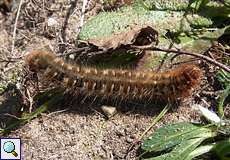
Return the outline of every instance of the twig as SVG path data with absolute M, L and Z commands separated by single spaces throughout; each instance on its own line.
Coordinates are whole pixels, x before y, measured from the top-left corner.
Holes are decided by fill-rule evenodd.
M 75 1 L 71 1 L 71 5 L 68 10 L 66 14 L 66 16 L 64 20 L 63 27 L 62 25 L 60 39 L 62 43 L 62 45 L 60 47 L 60 51 L 63 52 L 64 52 L 64 51 L 66 47 L 65 42 L 66 44 L 67 39 L 66 41 L 66 32 L 67 26 L 69 22 L 69 19 L 71 15 L 74 11 L 75 7 L 76 9 L 77 2 L 76 0 Z
M 71 5 L 68 10 L 66 14 L 66 17 L 65 17 L 61 32 L 61 37 L 63 40 L 63 42 L 66 42 L 66 31 L 69 19 L 71 15 L 74 11 L 75 7 L 76 9 L 77 1 L 76 0 L 75 1 L 71 1 Z
M 55 114 L 61 113 L 65 112 L 69 110 L 69 108 L 65 108 L 67 109 L 60 110 L 50 113 L 47 115 L 45 116 L 50 117 L 51 117 Z
M 216 91 L 208 91 L 202 90 L 200 93 L 200 94 L 208 96 L 216 96 L 221 94 L 225 91 L 222 90 Z
M 18 62 L 15 60 L 13 60 L 0 58 L 0 62 L 3 63 L 1 62 L 11 63 Z
M 86 51 L 90 48 L 88 47 L 84 47 L 82 48 L 78 48 L 72 51 L 70 51 L 67 53 L 62 54 L 58 54 L 57 56 L 64 57 L 68 56 L 72 54 L 80 53 L 81 52 Z
M 210 104 L 203 98 L 198 94 L 196 94 L 196 97 L 200 98 L 198 99 L 200 100 L 208 107 L 210 107 Z
M 88 1 L 87 0 L 83 0 L 83 4 L 81 13 L 80 26 L 81 28 L 83 26 L 85 13 L 86 6 Z
M 26 93 L 27 99 L 29 103 L 29 113 L 33 112 L 32 111 L 33 103 L 33 98 L 32 98 L 29 90 L 27 89 L 26 88 Z
M 83 0 L 83 3 L 80 17 L 80 22 L 79 27 L 78 27 L 76 32 L 77 34 L 76 38 L 77 37 L 78 37 L 80 31 L 84 23 L 84 19 L 86 7 L 88 2 L 87 0 Z
M 22 119 L 14 115 L 7 113 L 5 113 L 4 116 L 7 116 L 12 117 L 18 120 Z
M 11 54 L 12 56 L 12 54 L 15 55 L 15 54 L 12 53 L 14 53 L 15 45 L 15 41 L 16 35 L 17 25 L 20 12 L 22 4 L 23 4 L 23 0 L 20 0 L 19 6 L 17 11 L 14 27 L 12 41 Z
M 227 66 L 215 60 L 201 54 L 189 52 L 177 50 L 175 49 L 168 49 L 155 47 L 151 44 L 149 45 L 141 46 L 137 46 L 131 45 L 130 47 L 134 49 L 150 50 L 159 51 L 168 52 L 175 53 L 179 55 L 182 55 L 183 54 L 192 56 L 197 57 L 204 60 L 217 66 L 221 68 L 227 72 L 230 73 L 230 68 Z

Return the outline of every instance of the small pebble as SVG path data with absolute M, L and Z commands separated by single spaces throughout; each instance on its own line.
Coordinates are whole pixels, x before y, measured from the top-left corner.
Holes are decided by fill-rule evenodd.
M 47 21 L 49 27 L 57 25 L 59 23 L 53 18 L 49 17 L 48 19 L 48 23 Z
M 101 105 L 101 108 L 104 114 L 109 118 L 110 118 L 115 115 L 117 111 L 116 108 L 117 107 L 103 105 L 102 107 Z

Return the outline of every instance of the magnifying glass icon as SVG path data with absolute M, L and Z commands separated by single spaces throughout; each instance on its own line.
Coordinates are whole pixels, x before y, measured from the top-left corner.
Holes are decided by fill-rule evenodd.
M 12 141 L 8 141 L 4 143 L 3 148 L 5 152 L 10 153 L 14 156 L 17 157 L 18 155 L 15 150 L 15 146 L 13 142 Z

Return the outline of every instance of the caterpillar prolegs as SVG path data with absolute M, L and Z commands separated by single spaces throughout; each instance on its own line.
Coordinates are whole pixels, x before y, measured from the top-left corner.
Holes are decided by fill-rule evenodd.
M 90 67 L 79 65 L 74 65 L 67 63 L 62 59 L 58 57 L 53 53 L 37 50 L 39 51 L 34 51 L 27 55 L 26 61 L 29 66 L 30 70 L 42 74 L 46 78 L 51 81 L 59 81 L 62 87 L 68 89 L 70 88 L 79 92 L 83 92 L 89 95 L 92 95 L 104 97 L 113 97 L 130 100 L 154 100 L 173 101 L 179 99 L 184 98 L 190 95 L 192 90 L 197 87 L 200 83 L 202 75 L 201 70 L 195 65 L 190 64 L 186 64 L 182 65 L 177 68 L 167 71 L 159 73 L 158 72 L 146 71 L 125 70 L 119 69 L 102 69 Z

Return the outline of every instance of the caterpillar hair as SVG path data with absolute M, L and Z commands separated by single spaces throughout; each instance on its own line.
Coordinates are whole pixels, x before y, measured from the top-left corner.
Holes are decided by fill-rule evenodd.
M 75 65 L 67 63 L 62 59 L 58 57 L 53 53 L 45 51 L 37 50 L 39 51 L 34 51 L 27 55 L 26 61 L 31 71 L 33 71 L 42 74 L 47 80 L 60 82 L 61 86 L 67 89 L 71 89 L 76 92 L 80 92 L 84 93 L 88 95 L 92 95 L 111 98 L 112 97 L 131 100 L 157 100 L 172 101 L 190 96 L 193 89 L 199 86 L 201 80 L 202 74 L 201 70 L 196 65 L 190 64 L 186 64 L 182 65 L 177 68 L 168 71 L 160 72 L 127 70 L 117 69 L 102 69 L 90 67 L 79 65 Z

